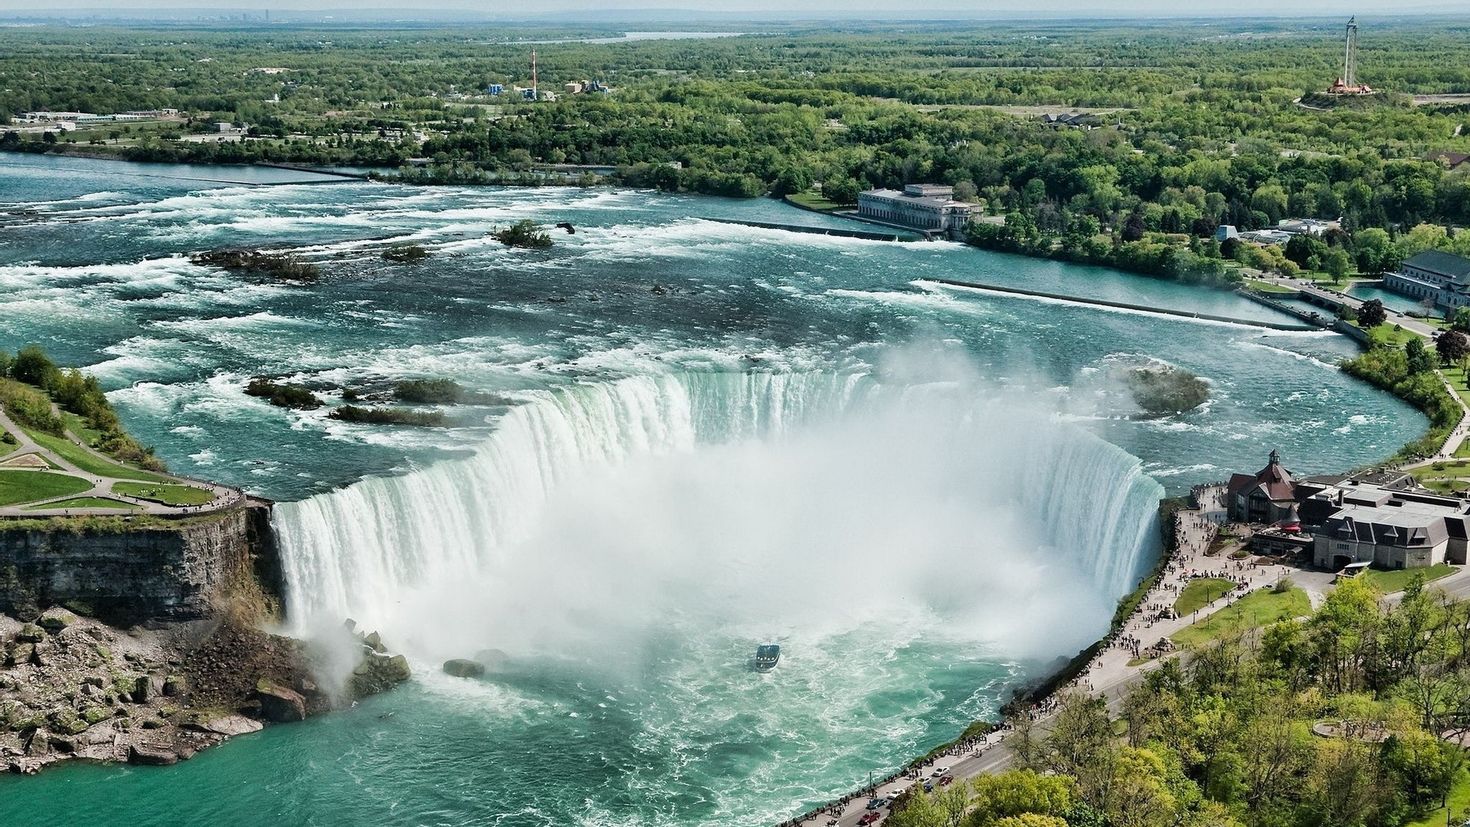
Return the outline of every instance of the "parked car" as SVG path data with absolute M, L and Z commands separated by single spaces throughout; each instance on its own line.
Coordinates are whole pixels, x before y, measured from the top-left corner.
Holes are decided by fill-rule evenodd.
M 940 766 L 935 768 L 931 775 L 936 778 L 943 776 L 949 773 L 951 767 L 947 766 Z
M 947 786 L 953 783 L 956 779 L 951 775 L 947 775 L 939 779 L 939 785 L 942 787 Z

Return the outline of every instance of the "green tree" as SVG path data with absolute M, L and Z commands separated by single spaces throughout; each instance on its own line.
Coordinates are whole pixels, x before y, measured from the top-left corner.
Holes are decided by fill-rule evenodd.
M 1352 259 L 1347 252 L 1339 248 L 1335 248 L 1328 251 L 1322 258 L 1322 267 L 1330 275 L 1334 281 L 1341 281 L 1352 273 L 1353 265 Z
M 1060 775 L 1042 775 L 1032 770 L 1018 770 L 996 775 L 983 775 L 976 778 L 973 784 L 976 803 L 972 824 L 976 827 L 987 827 L 1003 819 L 1028 813 L 1062 817 L 1073 807 L 1075 782 L 1071 777 Z
M 1063 817 L 1030 813 L 1005 818 L 994 823 L 995 827 L 1069 827 L 1068 821 Z
M 1453 329 L 1463 333 L 1470 332 L 1470 307 L 1461 307 L 1454 310 L 1450 315 L 1448 319 Z
M 1441 333 L 1435 340 L 1435 348 L 1438 354 L 1442 366 L 1449 366 L 1460 362 L 1470 355 L 1470 335 L 1456 330 L 1449 330 Z
M 1457 766 L 1450 753 L 1459 748 L 1446 743 L 1427 732 L 1416 730 L 1393 736 L 1384 746 L 1384 761 L 1386 768 L 1398 775 L 1401 780 L 1400 788 L 1407 792 L 1411 805 L 1422 807 L 1443 802 L 1448 794 Z
M 48 389 L 60 379 L 62 373 L 38 346 L 31 345 L 22 348 L 17 354 L 9 372 L 12 378 L 39 388 Z
M 1358 324 L 1365 329 L 1370 329 L 1386 322 L 1387 318 L 1387 312 L 1381 300 L 1377 299 L 1371 299 L 1363 303 L 1358 309 Z
M 1353 235 L 1353 246 L 1356 253 L 1358 271 L 1366 273 L 1375 274 L 1390 271 L 1397 267 L 1400 259 L 1396 245 L 1386 231 L 1380 228 L 1368 228 L 1359 231 Z
M 1407 367 L 1410 373 L 1425 373 L 1433 370 L 1435 366 L 1435 358 L 1421 338 L 1415 337 L 1406 342 L 1405 347 Z

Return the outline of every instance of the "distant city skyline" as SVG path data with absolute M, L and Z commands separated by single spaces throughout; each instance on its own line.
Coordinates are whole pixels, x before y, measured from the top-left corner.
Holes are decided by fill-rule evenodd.
M 929 0 L 901 9 L 881 0 L 820 0 L 798 4 L 761 0 L 608 0 L 594 4 L 583 0 L 541 0 L 533 12 L 520 5 L 510 8 L 487 7 L 483 0 L 443 0 L 421 5 L 399 0 L 111 0 L 102 8 L 96 0 L 52 0 L 39 10 L 34 0 L 0 0 L 0 14 L 10 17 L 94 16 L 105 17 L 146 17 L 149 12 L 176 18 L 184 14 L 213 15 L 278 12 L 295 17 L 312 14 L 349 16 L 489 19 L 533 20 L 540 17 L 585 13 L 605 20 L 619 16 L 668 15 L 682 12 L 709 17 L 748 16 L 785 20 L 807 18 L 910 18 L 1055 17 L 1220 17 L 1391 16 L 1432 13 L 1470 13 L 1470 0 L 1411 0 L 1403 4 L 1383 2 L 1353 7 L 1329 0 L 1303 0 L 1285 5 L 1277 0 L 1242 0 L 1205 10 L 1173 0 Z

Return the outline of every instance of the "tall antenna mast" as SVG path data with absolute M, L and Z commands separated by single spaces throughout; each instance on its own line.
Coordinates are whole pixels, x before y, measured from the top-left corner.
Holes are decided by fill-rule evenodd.
M 1343 81 L 1344 86 L 1351 88 L 1358 86 L 1356 75 L 1358 30 L 1354 15 L 1346 25 L 1346 39 Z
M 533 99 L 539 100 L 538 70 L 537 67 L 537 52 L 533 49 L 531 56 L 531 65 L 533 85 L 532 89 L 533 93 Z

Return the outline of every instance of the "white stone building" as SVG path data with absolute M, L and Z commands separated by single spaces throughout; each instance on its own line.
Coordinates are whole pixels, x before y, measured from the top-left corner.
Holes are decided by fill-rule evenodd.
M 902 191 L 879 189 L 864 192 L 859 195 L 859 216 L 890 224 L 922 230 L 961 232 L 970 221 L 972 205 L 954 200 L 952 187 L 926 184 L 909 184 Z

